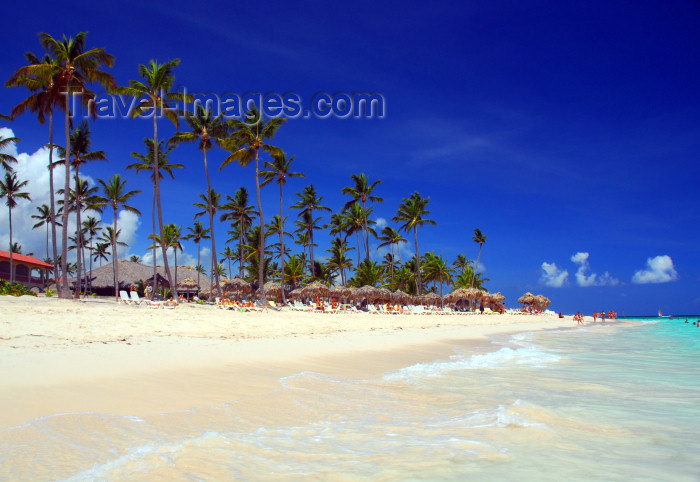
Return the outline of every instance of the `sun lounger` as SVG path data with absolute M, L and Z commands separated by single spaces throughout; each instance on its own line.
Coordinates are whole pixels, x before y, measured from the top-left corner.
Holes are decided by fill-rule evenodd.
M 147 300 L 146 303 L 146 307 L 148 308 L 157 309 L 161 308 L 161 302 L 157 301 L 153 301 Z
M 134 303 L 138 305 L 146 300 L 141 300 L 137 292 L 135 291 L 131 291 L 130 293 L 131 301 Z
M 126 291 L 122 290 L 119 291 L 120 297 L 120 302 L 123 302 L 128 305 L 128 304 L 132 304 L 133 302 L 129 297 Z

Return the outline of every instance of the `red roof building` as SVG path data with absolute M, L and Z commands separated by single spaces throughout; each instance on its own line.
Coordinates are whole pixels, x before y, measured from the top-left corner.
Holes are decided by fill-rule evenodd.
M 43 287 L 48 279 L 46 273 L 46 269 L 53 269 L 53 266 L 42 261 L 32 256 L 13 253 L 12 258 L 15 273 L 14 280 L 28 287 Z M 7 251 L 0 250 L 0 279 L 10 280 L 10 253 Z

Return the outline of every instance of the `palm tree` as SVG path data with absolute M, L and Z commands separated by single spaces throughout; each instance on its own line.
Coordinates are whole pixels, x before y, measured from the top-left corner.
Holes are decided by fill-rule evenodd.
M 297 285 L 303 282 L 305 278 L 304 271 L 304 260 L 296 254 L 291 256 L 285 266 L 284 280 L 292 289 L 296 289 Z
M 175 146 L 165 146 L 164 141 L 160 141 L 158 149 L 154 148 L 155 144 L 153 140 L 148 138 L 144 139 L 148 154 L 144 155 L 132 151 L 131 156 L 139 160 L 138 162 L 128 165 L 126 169 L 133 169 L 138 173 L 142 171 L 146 171 L 151 172 L 151 178 L 154 183 L 154 187 L 152 205 L 152 222 L 153 232 L 154 236 L 156 232 L 156 218 L 157 194 L 160 192 L 156 190 L 156 178 L 159 186 L 160 180 L 164 177 L 163 172 L 167 173 L 174 180 L 174 175 L 173 170 L 176 169 L 184 168 L 184 165 L 177 163 L 170 163 L 168 155 Z M 156 261 L 156 252 L 154 244 L 153 251 L 153 272 L 154 286 L 152 292 L 152 297 L 154 297 L 157 290 Z M 156 161 L 156 150 L 159 153 Z
M 156 236 L 149 236 L 149 239 L 155 240 L 155 244 L 165 248 L 166 252 L 171 248 L 173 249 L 174 257 L 175 283 L 177 285 L 177 252 L 178 250 L 182 251 L 182 246 L 180 242 L 181 238 L 181 227 L 173 223 L 169 223 L 164 226 L 164 237 Z M 152 245 L 148 247 L 152 250 Z
M 286 219 L 283 215 L 283 187 L 286 183 L 288 177 L 306 177 L 303 173 L 291 171 L 291 165 L 296 156 L 287 159 L 286 154 L 280 149 L 271 151 L 272 162 L 269 161 L 265 163 L 266 170 L 259 172 L 263 178 L 261 188 L 274 180 L 279 185 L 280 195 L 280 213 L 278 219 L 280 247 L 281 279 L 282 303 L 286 305 L 286 299 L 284 285 L 284 277 L 285 255 L 284 238 L 285 234 L 284 229 L 284 223 Z
M 268 226 L 268 230 L 267 235 L 273 235 L 277 234 L 279 237 L 279 242 L 270 247 L 278 249 L 278 256 L 281 263 L 279 267 L 278 266 L 282 293 L 282 298 L 281 296 L 282 303 L 286 304 L 286 300 L 284 280 L 284 269 L 286 256 L 288 255 L 289 249 L 285 247 L 284 241 L 284 237 L 292 237 L 290 233 L 284 231 L 284 225 L 287 219 L 286 215 L 283 219 L 280 215 L 274 215 L 273 218 Z
M 139 262 L 140 258 L 140 256 L 136 255 L 131 255 L 129 259 L 130 262 Z
M 469 267 L 473 265 L 473 261 L 468 259 L 467 259 L 466 255 L 462 254 L 458 254 L 454 262 L 452 263 L 455 268 L 461 272 L 465 270 Z
M 205 214 L 209 214 L 210 220 L 215 215 L 220 206 L 219 205 L 221 197 L 221 193 L 216 193 L 212 188 L 205 193 L 199 194 L 199 198 L 203 201 L 192 204 L 197 207 L 203 210 L 195 214 L 195 219 Z M 215 267 L 219 265 L 216 261 L 216 252 L 211 260 L 211 271 L 213 274 L 213 280 L 217 280 L 218 273 L 216 273 Z M 212 250 L 215 249 L 213 231 L 210 232 L 212 243 Z M 214 293 L 214 287 L 210 291 L 210 300 Z M 218 280 L 216 290 L 219 292 L 220 288 Z
M 96 196 L 98 189 L 97 187 L 89 187 L 88 181 L 78 178 L 76 189 L 70 189 L 69 198 L 69 203 L 67 207 L 64 204 L 62 199 L 58 201 L 59 206 L 62 206 L 63 211 L 73 212 L 91 210 L 100 212 L 101 208 Z M 84 280 L 82 276 L 84 272 L 85 265 L 83 249 L 82 250 L 83 240 L 81 229 L 77 229 L 74 239 L 77 254 L 76 269 L 78 277 L 78 289 L 75 291 L 78 298 L 83 291 L 82 287 Z M 59 189 L 58 194 L 63 194 L 63 189 Z
M 170 106 L 169 102 L 176 101 L 190 101 L 192 97 L 187 94 L 179 92 L 170 92 L 174 82 L 173 70 L 180 63 L 180 59 L 174 59 L 160 65 L 156 60 L 151 60 L 148 65 L 139 64 L 139 71 L 142 81 L 136 80 L 131 80 L 128 87 L 121 87 L 114 89 L 116 93 L 128 95 L 140 99 L 139 103 L 131 112 L 131 117 L 146 116 L 153 116 L 153 164 L 154 192 L 158 210 L 158 222 L 160 237 L 164 238 L 164 230 L 159 181 L 161 177 L 157 174 L 160 166 L 159 159 L 160 145 L 158 141 L 157 119 L 159 112 L 177 127 L 180 125 L 176 110 Z M 165 247 L 161 245 L 165 273 L 175 299 L 179 296 L 170 271 Z M 155 269 L 155 253 L 154 255 L 154 271 Z
M 92 256 L 94 261 L 100 261 L 100 267 L 102 267 L 102 261 L 104 260 L 106 261 L 111 253 L 109 251 L 110 244 L 106 242 L 99 242 L 98 238 L 98 242 L 95 246 Z
M 87 88 L 91 82 L 96 82 L 108 88 L 115 87 L 113 76 L 99 69 L 103 66 L 111 67 L 114 62 L 114 57 L 102 48 L 96 48 L 85 50 L 85 39 L 88 32 L 80 32 L 74 37 L 66 38 L 65 34 L 61 40 L 57 40 L 47 33 L 41 32 L 39 36 L 40 43 L 48 52 L 53 61 L 34 64 L 26 67 L 26 73 L 48 83 L 49 79 L 55 79 L 56 87 L 65 98 L 64 110 L 65 116 L 65 140 L 66 152 L 64 158 L 68 160 L 65 164 L 65 183 L 63 191 L 63 202 L 66 206 L 69 200 L 70 182 L 70 159 L 71 159 L 70 130 L 72 115 L 69 104 L 72 97 L 70 93 L 79 93 L 81 102 L 90 109 L 90 114 L 94 115 L 94 104 L 90 102 L 94 97 L 94 93 Z M 68 211 L 64 209 L 62 223 L 61 271 L 66 273 L 68 230 Z M 63 289 L 58 294 L 63 297 L 69 296 L 68 276 L 63 276 Z
M 13 119 L 28 110 L 37 114 L 39 123 L 43 125 L 47 114 L 49 119 L 49 174 L 50 214 L 51 226 L 54 275 L 58 274 L 58 257 L 56 228 L 57 224 L 57 214 L 55 210 L 54 164 L 53 159 L 53 113 L 55 107 L 64 108 L 57 75 L 57 61 L 48 54 L 45 54 L 41 61 L 34 53 L 29 52 L 24 55 L 29 64 L 17 70 L 6 83 L 5 87 L 26 87 L 32 94 L 10 111 Z M 61 287 L 57 281 L 56 286 L 60 293 Z M 43 67 L 39 64 L 44 64 L 49 67 Z
M 335 237 L 331 243 L 331 248 L 327 251 L 332 255 L 328 262 L 331 267 L 339 271 L 341 276 L 341 284 L 345 285 L 348 282 L 344 271 L 352 267 L 352 259 L 347 257 L 347 253 L 355 248 L 349 246 L 347 240 L 340 237 Z
M 364 232 L 365 220 L 374 209 L 371 207 L 367 209 L 362 208 L 358 203 L 353 204 L 343 211 L 344 221 L 344 225 L 347 226 L 346 236 L 356 233 L 357 239 L 358 252 L 357 267 L 360 265 L 361 257 L 360 237 L 362 234 L 363 241 L 365 237 Z M 361 244 L 365 245 L 364 240 Z
M 198 148 L 203 152 L 204 166 L 207 182 L 207 193 L 212 192 L 211 182 L 208 169 L 207 156 L 207 151 L 212 148 L 212 141 L 218 142 L 222 138 L 229 132 L 221 114 L 215 118 L 210 110 L 205 110 L 200 104 L 194 113 L 188 113 L 185 118 L 187 124 L 191 132 L 176 132 L 170 140 L 170 142 L 175 144 L 189 142 L 199 142 Z M 212 245 L 212 267 L 216 262 L 216 258 L 217 254 L 215 240 L 213 212 L 209 212 L 209 217 Z M 220 290 L 219 276 L 218 271 L 215 271 L 215 286 Z
M 37 210 L 38 214 L 30 216 L 38 221 L 37 222 L 32 229 L 36 229 L 42 226 L 46 225 L 46 258 L 51 260 L 49 253 L 49 238 L 50 226 L 53 224 L 51 215 L 52 213 L 51 207 L 43 203 L 41 206 L 37 206 Z
M 0 200 L 4 197 L 7 198 L 5 203 L 8 207 L 9 215 L 10 266 L 10 283 L 14 283 L 14 273 L 12 249 L 13 242 L 12 219 L 12 211 L 17 204 L 17 200 L 22 199 L 30 200 L 29 193 L 21 191 L 28 183 L 28 181 L 18 181 L 17 177 L 15 173 L 6 172 L 5 175 L 4 181 L 0 180 Z
M 389 267 L 390 273 L 390 278 L 391 282 L 390 284 L 393 288 L 394 284 L 394 268 L 396 264 L 396 259 L 393 253 L 386 253 L 383 258 L 382 265 Z
M 90 275 L 87 279 L 88 287 L 88 292 L 91 292 L 92 268 L 92 264 L 93 258 L 92 254 L 94 249 L 93 242 L 102 229 L 99 225 L 99 221 L 93 216 L 88 216 L 87 219 L 82 222 L 82 229 L 83 239 L 87 239 L 89 242 L 88 251 L 90 254 L 86 263 L 89 262 L 89 271 Z M 83 271 L 88 272 L 87 265 Z
M 66 150 L 59 148 L 59 153 L 64 159 L 58 163 L 65 162 L 68 158 L 64 156 L 71 151 L 73 158 L 69 160 L 74 168 L 75 176 L 75 190 L 76 194 L 80 195 L 81 191 L 79 187 L 80 180 L 79 176 L 80 166 L 90 161 L 102 160 L 107 161 L 105 151 L 96 151 L 90 152 L 91 142 L 90 136 L 91 132 L 88 126 L 88 123 L 84 121 L 76 128 L 71 131 L 70 136 L 70 148 Z M 81 220 L 81 209 L 76 209 L 76 222 L 77 230 L 82 225 Z M 82 236 L 76 236 L 78 254 L 82 253 Z M 81 256 L 78 256 L 77 265 L 77 272 L 81 273 Z M 80 296 L 80 290 L 76 290 L 75 295 L 76 298 Z M 76 202 L 80 204 L 82 201 L 79 197 Z M 64 210 L 64 223 L 66 215 Z
M 238 242 L 239 264 L 239 275 L 242 279 L 243 275 L 245 253 L 242 247 L 244 243 L 246 234 L 254 218 L 257 214 L 253 206 L 248 204 L 248 192 L 245 187 L 241 187 L 235 192 L 234 197 L 227 195 L 226 198 L 228 202 L 220 207 L 226 211 L 220 218 L 221 221 L 232 220 L 237 228 L 237 232 Z M 227 241 L 228 242 L 233 241 L 233 237 Z M 231 235 L 231 232 L 226 233 Z
M 12 164 L 17 164 L 17 159 L 11 155 L 3 152 L 6 149 L 12 144 L 14 144 L 20 141 L 20 139 L 16 137 L 7 137 L 7 138 L 0 136 L 0 164 L 6 172 L 13 172 Z
M 231 260 L 235 259 L 236 257 L 236 252 L 232 250 L 229 246 L 226 246 L 225 249 L 220 255 L 223 256 L 219 263 L 222 263 L 228 260 L 229 270 L 229 275 L 228 273 L 229 278 L 233 278 L 231 268 Z
M 351 175 L 351 178 L 354 182 L 354 186 L 349 186 L 341 189 L 341 193 L 351 196 L 353 199 L 345 204 L 344 208 L 347 209 L 353 204 L 360 203 L 365 213 L 363 228 L 365 237 L 365 260 L 369 260 L 369 232 L 367 219 L 369 213 L 366 209 L 366 202 L 383 202 L 383 198 L 376 196 L 372 194 L 377 185 L 383 181 L 378 180 L 370 184 L 370 183 L 365 173 L 361 173 L 359 176 L 355 174 Z
M 372 260 L 363 260 L 357 270 L 354 277 L 349 283 L 357 287 L 368 286 L 376 287 L 378 284 L 381 285 L 384 278 L 384 267 Z
M 426 255 L 430 254 L 429 259 L 426 263 L 425 267 L 426 277 L 426 281 L 433 281 L 441 283 L 440 284 L 441 307 L 443 304 L 443 286 L 445 282 L 452 283 L 452 274 L 454 270 L 448 267 L 447 263 L 441 255 L 437 256 L 432 253 L 426 253 Z
M 459 288 L 467 288 L 472 286 L 472 279 L 473 281 L 473 287 L 479 289 L 484 289 L 483 283 L 490 281 L 490 279 L 483 277 L 483 273 L 479 272 L 475 273 L 472 266 L 469 266 L 454 279 L 454 287 Z
M 385 226 L 382 230 L 380 235 L 378 239 L 383 242 L 377 247 L 391 246 L 391 255 L 395 254 L 394 253 L 394 245 L 396 245 L 399 261 L 400 264 L 402 262 L 401 257 L 400 246 L 399 246 L 401 242 L 406 242 L 405 238 L 393 228 L 389 226 Z
M 479 251 L 475 267 L 475 272 L 477 268 L 478 269 L 480 257 L 483 245 L 486 241 L 487 236 L 483 235 L 479 228 L 475 228 L 474 231 L 473 241 L 479 245 Z M 472 280 L 471 286 L 474 287 L 474 278 Z
M 399 230 L 408 233 L 411 229 L 414 231 L 415 247 L 415 258 L 417 265 L 416 276 L 417 274 L 417 292 L 419 296 L 422 295 L 422 284 L 421 277 L 420 256 L 417 233 L 417 228 L 426 224 L 435 225 L 435 221 L 423 217 L 431 213 L 426 208 L 430 198 L 423 198 L 418 192 L 414 192 L 409 198 L 404 198 L 398 209 L 397 215 L 391 221 L 403 223 Z
M 197 244 L 198 250 L 197 266 L 200 267 L 201 240 L 205 239 L 209 239 L 209 228 L 205 229 L 200 221 L 195 221 L 193 227 L 188 227 L 189 234 L 187 235 L 185 239 L 192 239 Z M 197 270 L 197 286 L 200 287 L 200 275 L 202 271 Z
M 234 118 L 228 122 L 233 132 L 223 143 L 223 147 L 232 153 L 221 163 L 220 170 L 232 162 L 236 161 L 242 166 L 247 166 L 251 161 L 255 160 L 255 176 L 260 232 L 260 256 L 258 264 L 263 265 L 263 253 L 265 244 L 264 221 L 261 200 L 260 187 L 260 178 L 259 153 L 260 149 L 267 151 L 277 149 L 264 142 L 274 137 L 279 127 L 287 120 L 283 118 L 276 118 L 265 121 L 255 105 L 246 115 L 245 122 Z M 260 286 L 260 299 L 265 302 L 267 301 L 264 288 L 262 270 L 258 272 L 258 282 Z
M 118 210 L 120 207 L 126 211 L 141 215 L 140 211 L 134 207 L 128 204 L 133 196 L 142 192 L 139 190 L 127 191 L 126 188 L 127 179 L 122 180 L 119 174 L 114 174 L 106 183 L 103 179 L 98 179 L 98 183 L 102 186 L 103 196 L 98 196 L 97 203 L 103 206 L 111 206 L 113 210 L 113 228 L 114 232 L 118 232 Z M 118 292 L 119 282 L 117 246 L 113 244 L 112 248 L 113 258 L 113 269 L 115 293 L 115 299 L 119 296 Z
M 302 189 L 302 193 L 297 193 L 298 201 L 290 207 L 300 210 L 299 216 L 304 220 L 304 224 L 309 233 L 310 243 L 310 259 L 312 268 L 313 268 L 314 254 L 313 249 L 314 245 L 313 236 L 313 231 L 321 228 L 315 223 L 321 218 L 313 219 L 313 211 L 331 211 L 329 208 L 321 204 L 323 197 L 318 195 L 312 183 Z M 311 275 L 313 278 L 314 274 L 312 271 Z

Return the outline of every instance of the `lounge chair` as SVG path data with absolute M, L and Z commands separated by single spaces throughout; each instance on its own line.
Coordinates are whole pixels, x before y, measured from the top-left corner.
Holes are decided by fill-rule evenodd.
M 157 301 L 146 300 L 146 307 L 148 308 L 157 309 L 161 308 L 161 302 Z
M 136 304 L 139 305 L 141 304 L 139 303 L 145 302 L 145 300 L 141 300 L 137 292 L 135 291 L 131 291 L 130 293 L 131 301 Z
M 121 290 L 119 291 L 120 297 L 120 302 L 123 302 L 128 305 L 134 303 L 132 299 L 130 299 L 126 291 L 125 290 Z

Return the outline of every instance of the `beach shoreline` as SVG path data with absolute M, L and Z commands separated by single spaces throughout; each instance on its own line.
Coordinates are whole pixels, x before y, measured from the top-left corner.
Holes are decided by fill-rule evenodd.
M 572 318 L 541 315 L 411 315 L 332 314 L 273 311 L 262 313 L 244 313 L 219 310 L 212 306 L 182 305 L 174 310 L 152 310 L 141 307 L 121 305 L 110 299 L 92 299 L 81 301 L 26 297 L 0 297 L 0 365 L 2 372 L 0 403 L 0 429 L 24 424 L 41 417 L 70 413 L 103 413 L 138 416 L 183 411 L 198 407 L 214 407 L 281 389 L 280 379 L 302 372 L 313 372 L 362 379 L 415 364 L 447 358 L 457 345 L 475 352 L 493 350 L 490 337 L 501 334 L 576 327 Z

